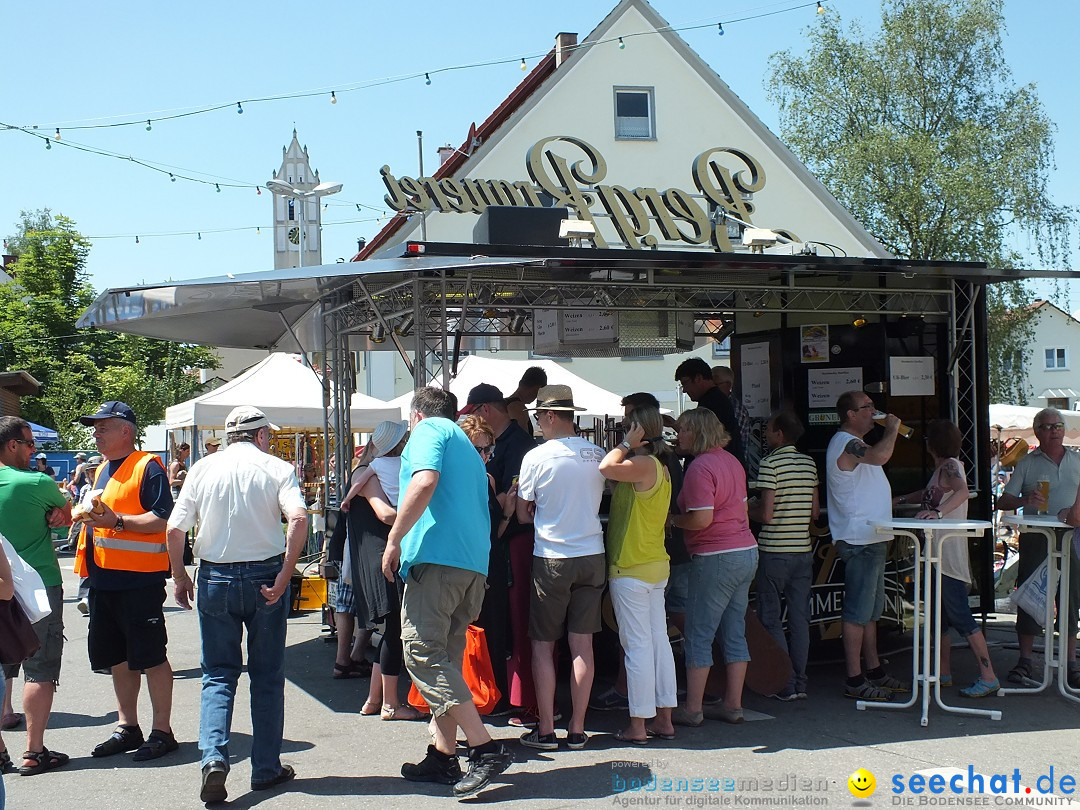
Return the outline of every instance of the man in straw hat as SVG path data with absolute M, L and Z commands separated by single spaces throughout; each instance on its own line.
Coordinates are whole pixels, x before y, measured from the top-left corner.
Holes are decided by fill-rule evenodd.
M 606 576 L 603 535 L 598 513 L 605 480 L 598 469 L 606 451 L 576 435 L 574 413 L 584 409 L 574 405 L 571 388 L 562 384 L 541 387 L 534 409 L 545 442 L 525 455 L 520 470 L 517 509 L 518 521 L 535 523 L 529 636 L 532 641 L 534 679 L 539 712 L 539 726 L 521 737 L 521 744 L 544 751 L 559 748 L 554 730 L 555 646 L 566 630 L 573 661 L 572 699 L 573 710 L 565 743 L 574 750 L 585 747 L 584 721 L 594 676 L 592 636 L 601 629 L 601 598 Z
M 247 630 L 247 666 L 251 687 L 251 790 L 267 790 L 294 778 L 293 768 L 280 762 L 284 716 L 284 655 L 291 576 L 308 537 L 306 505 L 292 465 L 269 454 L 270 431 L 277 429 L 260 409 L 241 405 L 230 412 L 225 421 L 228 448 L 193 465 L 168 524 L 168 542 L 176 602 L 188 610 L 195 591 L 183 564 L 185 534 L 198 522 L 200 526 L 194 550 L 200 560 L 198 614 L 202 646 L 202 685 L 199 747 L 202 753 L 201 801 L 212 804 L 227 799 L 225 783 L 229 768 L 228 741 L 238 676 L 243 662 L 242 635 Z M 283 513 L 288 521 L 286 536 L 282 535 L 280 519 Z
M 383 556 L 383 573 L 391 582 L 399 570 L 405 585 L 402 607 L 402 635 L 406 668 L 432 712 L 433 741 L 421 763 L 405 763 L 400 771 L 407 780 L 452 784 L 456 798 L 475 795 L 510 765 L 512 758 L 504 746 L 491 738 L 476 708 L 461 671 L 467 626 L 479 616 L 484 596 L 490 546 L 487 478 L 481 457 L 465 434 L 454 422 L 457 402 L 453 393 L 432 387 L 418 389 L 412 399 L 410 422 L 412 433 L 401 457 L 401 497 Z M 456 756 L 458 727 L 467 736 L 469 770 L 463 776 Z

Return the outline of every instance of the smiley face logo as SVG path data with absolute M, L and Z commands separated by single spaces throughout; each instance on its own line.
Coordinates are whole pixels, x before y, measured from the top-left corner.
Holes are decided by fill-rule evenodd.
M 861 768 L 851 774 L 848 780 L 848 787 L 851 794 L 857 798 L 866 798 L 872 795 L 876 789 L 876 781 L 874 775 L 866 769 Z

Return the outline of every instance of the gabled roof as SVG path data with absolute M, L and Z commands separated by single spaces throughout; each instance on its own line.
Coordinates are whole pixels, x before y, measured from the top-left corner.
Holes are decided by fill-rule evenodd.
M 491 147 L 502 134 L 498 131 L 518 113 L 523 113 L 534 106 L 561 81 L 592 46 L 607 39 L 608 33 L 629 9 L 635 9 L 724 102 L 729 106 L 824 207 L 860 241 L 870 246 L 875 258 L 891 258 L 891 254 L 867 231 L 717 74 L 646 0 L 622 0 L 585 39 L 571 49 L 570 56 L 557 66 L 554 50 L 548 53 L 540 62 L 478 128 L 473 124 L 464 143 L 433 176 L 437 178 L 449 177 L 466 168 L 478 147 Z M 372 257 L 410 220 L 410 213 L 397 213 L 351 260 L 358 261 Z
M 1068 322 L 1080 325 L 1080 322 L 1069 313 L 1056 305 L 1050 301 L 1042 299 L 1036 299 L 1028 305 L 1028 309 L 1034 313 L 1038 312 L 1044 308 L 1048 308 L 1048 311 L 1053 311 L 1064 317 Z

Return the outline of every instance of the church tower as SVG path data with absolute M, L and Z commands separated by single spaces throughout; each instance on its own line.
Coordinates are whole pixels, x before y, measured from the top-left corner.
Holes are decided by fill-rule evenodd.
M 318 198 L 312 197 L 306 200 L 292 197 L 286 192 L 273 190 L 274 219 L 274 268 L 279 269 L 315 266 L 322 264 L 321 237 L 321 208 Z M 309 191 L 319 184 L 319 173 L 311 169 L 307 147 L 301 147 L 294 128 L 291 142 L 283 151 L 281 167 L 273 173 L 273 180 L 284 183 L 299 191 Z

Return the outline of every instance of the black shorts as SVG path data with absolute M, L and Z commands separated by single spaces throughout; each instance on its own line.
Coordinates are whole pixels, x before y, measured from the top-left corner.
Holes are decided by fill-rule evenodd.
M 166 592 L 163 584 L 130 590 L 110 591 L 91 588 L 89 595 L 90 614 L 88 636 L 88 651 L 91 668 L 95 670 L 107 669 L 125 662 L 130 670 L 140 671 L 149 669 L 166 662 L 167 634 L 163 611 Z

